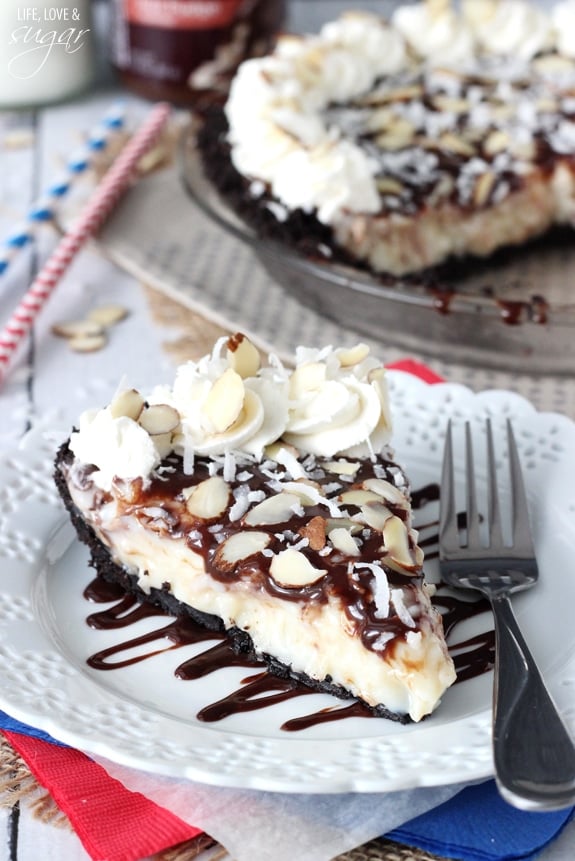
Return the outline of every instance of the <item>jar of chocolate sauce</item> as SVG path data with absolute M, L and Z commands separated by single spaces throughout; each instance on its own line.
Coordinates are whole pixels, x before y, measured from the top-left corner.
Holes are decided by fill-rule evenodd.
M 231 79 L 238 65 L 246 58 L 264 54 L 272 48 L 277 34 L 284 23 L 286 0 L 112 0 L 110 58 L 123 85 L 140 95 L 151 100 L 166 100 L 178 105 L 196 107 L 224 99 Z

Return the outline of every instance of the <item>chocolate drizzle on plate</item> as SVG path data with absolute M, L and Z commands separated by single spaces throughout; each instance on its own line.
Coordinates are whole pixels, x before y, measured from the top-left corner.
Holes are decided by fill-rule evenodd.
M 175 618 L 159 608 L 126 593 L 120 586 L 111 584 L 98 576 L 85 588 L 84 597 L 92 603 L 110 605 L 87 616 L 88 626 L 100 630 L 114 630 L 127 629 L 143 619 L 158 616 L 162 624 L 145 634 L 121 639 L 115 644 L 93 654 L 86 661 L 95 670 L 107 671 L 129 666 L 149 659 L 161 653 L 206 642 L 207 647 L 176 665 L 174 675 L 184 681 L 198 680 L 219 670 L 231 667 L 245 667 L 254 672 L 242 679 L 240 686 L 215 702 L 209 703 L 199 710 L 196 717 L 203 722 L 216 722 L 234 714 L 263 709 L 284 701 L 304 697 L 317 692 L 290 677 L 279 677 L 267 671 L 264 662 L 237 650 L 224 632 L 207 629 L 188 616 L 180 615 Z M 432 602 L 442 614 L 445 631 L 459 682 L 478 676 L 492 669 L 494 653 L 494 631 L 490 628 L 461 642 L 451 635 L 460 624 L 489 610 L 489 603 L 483 598 L 476 599 L 471 592 L 458 595 L 440 586 Z M 374 717 L 372 711 L 360 703 L 353 702 L 326 708 L 288 720 L 280 727 L 287 732 L 300 731 L 319 724 L 355 717 Z M 429 484 L 412 492 L 412 505 L 415 510 L 440 498 L 437 484 Z M 425 548 L 427 559 L 437 556 L 437 520 L 419 527 L 428 533 L 420 542 Z

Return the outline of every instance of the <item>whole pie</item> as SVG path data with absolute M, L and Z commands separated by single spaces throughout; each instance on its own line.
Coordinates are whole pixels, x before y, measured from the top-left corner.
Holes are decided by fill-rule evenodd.
M 489 255 L 501 247 L 521 245 L 559 225 L 573 224 L 575 203 L 575 1 L 565 0 L 548 13 L 525 0 L 465 0 L 455 8 L 445 0 L 431 0 L 398 8 L 389 22 L 365 12 L 351 12 L 324 26 L 318 35 L 280 37 L 273 54 L 241 64 L 222 114 L 209 117 L 200 138 L 208 173 L 263 234 L 289 240 L 303 249 L 312 237 L 325 256 L 340 258 L 395 276 L 422 272 L 453 258 Z

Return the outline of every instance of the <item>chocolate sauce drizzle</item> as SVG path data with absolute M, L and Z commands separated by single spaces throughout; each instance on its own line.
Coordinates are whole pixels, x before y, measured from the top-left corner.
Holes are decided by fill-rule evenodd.
M 179 664 L 174 671 L 175 676 L 185 681 L 196 680 L 228 667 L 245 667 L 255 672 L 245 677 L 238 688 L 217 701 L 206 705 L 195 716 L 203 722 L 216 722 L 234 714 L 263 709 L 284 701 L 304 697 L 316 692 L 291 678 L 280 678 L 267 671 L 264 662 L 236 651 L 224 632 L 208 630 L 186 615 L 170 616 L 166 611 L 126 593 L 121 587 L 97 577 L 84 589 L 84 597 L 92 603 L 113 605 L 87 615 L 88 626 L 100 630 L 117 630 L 127 628 L 143 619 L 156 616 L 171 621 L 145 634 L 123 640 L 90 656 L 86 663 L 95 670 L 108 671 L 139 663 L 165 651 L 170 651 L 189 645 L 210 642 L 214 644 Z M 490 610 L 486 598 L 465 600 L 440 587 L 432 602 L 442 614 L 445 632 L 459 682 L 481 675 L 493 667 L 494 651 L 494 631 L 490 629 L 466 640 L 449 643 L 453 630 L 462 622 Z M 355 717 L 373 718 L 373 712 L 361 703 L 353 701 L 340 706 L 330 707 L 286 721 L 280 728 L 285 731 L 300 731 L 323 723 Z M 439 498 L 438 484 L 430 484 L 412 492 L 412 508 L 416 510 Z M 421 531 L 432 531 L 419 542 L 425 548 L 428 559 L 437 557 L 437 520 L 419 527 Z M 133 649 L 141 649 L 134 655 Z M 131 652 L 130 657 L 121 657 Z

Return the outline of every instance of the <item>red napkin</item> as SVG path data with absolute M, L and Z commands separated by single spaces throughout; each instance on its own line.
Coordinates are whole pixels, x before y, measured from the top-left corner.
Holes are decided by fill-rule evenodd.
M 200 835 L 202 832 L 140 794 L 127 790 L 120 782 L 109 776 L 105 770 L 82 752 L 18 733 L 4 731 L 5 736 L 12 746 L 27 764 L 31 772 L 41 785 L 47 789 L 60 809 L 66 813 L 85 849 L 94 861 L 137 861 Z
M 18 732 L 4 730 L 3 734 L 26 763 L 37 781 L 48 790 L 58 806 L 68 817 L 87 852 L 94 861 L 135 861 L 199 836 L 202 832 L 140 794 L 128 790 L 85 754 L 71 748 L 58 745 Z M 442 378 L 426 366 L 411 359 L 407 359 L 387 365 L 391 368 L 408 372 L 429 383 L 441 382 Z

